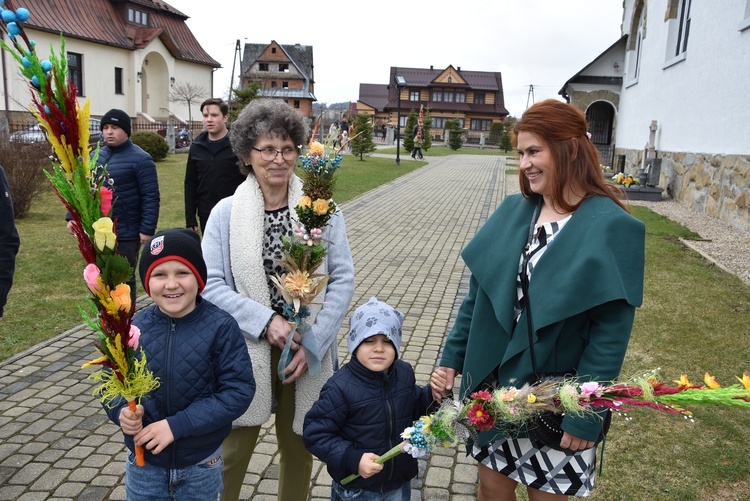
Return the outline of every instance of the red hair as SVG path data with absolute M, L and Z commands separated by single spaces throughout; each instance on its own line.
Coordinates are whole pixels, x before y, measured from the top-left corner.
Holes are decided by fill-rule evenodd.
M 553 189 L 550 199 L 555 206 L 567 212 L 573 212 L 585 199 L 595 195 L 607 196 L 629 213 L 628 208 L 617 198 L 622 192 L 615 186 L 605 182 L 600 166 L 601 162 L 599 152 L 587 135 L 587 124 L 584 114 L 575 106 L 552 99 L 548 99 L 535 104 L 525 111 L 513 128 L 512 145 L 517 148 L 517 137 L 520 132 L 527 132 L 533 134 L 549 148 L 555 167 L 548 173 Z M 519 169 L 519 180 L 521 191 L 524 197 L 531 198 L 538 196 L 531 190 L 529 181 Z M 566 201 L 565 195 L 568 191 L 582 199 L 574 206 Z

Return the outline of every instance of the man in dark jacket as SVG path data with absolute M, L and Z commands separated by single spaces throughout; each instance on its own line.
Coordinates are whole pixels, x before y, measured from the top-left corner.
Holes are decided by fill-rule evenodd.
M 0 165 L 0 320 L 2 320 L 4 307 L 7 301 L 7 297 L 12 284 L 15 267 L 15 259 L 19 248 L 20 242 L 19 236 L 14 221 L 14 213 L 9 186 L 4 169 Z
M 102 117 L 100 125 L 105 144 L 100 150 L 97 165 L 106 165 L 107 177 L 113 182 L 112 187 L 114 192 L 111 218 L 115 221 L 117 238 L 117 252 L 127 258 L 131 266 L 135 270 L 140 246 L 148 241 L 156 231 L 160 206 L 160 196 L 156 166 L 151 156 L 137 145 L 133 144 L 130 138 L 132 127 L 130 117 L 122 110 L 112 109 Z M 136 303 L 136 282 L 134 273 L 127 283 L 130 287 L 132 303 Z M 73 234 L 72 221 L 68 222 L 68 231 Z
M 203 102 L 200 107 L 203 118 L 204 131 L 191 144 L 188 156 L 184 185 L 186 227 L 198 231 L 199 221 L 201 233 L 204 233 L 206 223 L 211 211 L 218 201 L 234 194 L 237 187 L 245 180 L 245 176 L 240 172 L 237 158 L 233 151 L 229 140 L 227 124 L 228 116 L 228 106 L 219 98 L 210 98 Z

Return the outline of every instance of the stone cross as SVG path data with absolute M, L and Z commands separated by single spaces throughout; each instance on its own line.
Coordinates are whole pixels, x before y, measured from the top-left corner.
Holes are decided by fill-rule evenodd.
M 647 145 L 648 151 L 647 158 L 656 158 L 655 142 L 655 138 L 656 132 L 658 128 L 657 120 L 652 120 L 649 129 L 649 140 Z

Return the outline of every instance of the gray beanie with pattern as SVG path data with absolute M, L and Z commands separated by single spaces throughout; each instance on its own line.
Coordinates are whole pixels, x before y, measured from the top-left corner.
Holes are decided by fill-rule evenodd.
M 397 310 L 373 296 L 368 302 L 358 307 L 349 319 L 350 328 L 347 337 L 347 346 L 350 353 L 354 354 L 358 346 L 367 338 L 380 334 L 385 335 L 395 348 L 397 359 L 399 355 L 402 336 L 402 327 L 404 315 Z

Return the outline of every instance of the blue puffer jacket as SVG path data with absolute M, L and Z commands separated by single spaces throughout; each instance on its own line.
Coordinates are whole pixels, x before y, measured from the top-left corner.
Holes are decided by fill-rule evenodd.
M 145 450 L 146 463 L 165 468 L 184 468 L 206 459 L 219 448 L 223 440 L 231 432 L 231 423 L 248 408 L 255 394 L 255 385 L 251 363 L 241 331 L 232 316 L 199 296 L 195 310 L 181 318 L 170 318 L 154 305 L 138 313 L 132 323 L 141 329 L 140 343 L 146 354 L 149 368 L 159 379 L 160 386 L 145 396 L 141 403 L 144 407 L 143 426 L 166 418 L 175 441 L 156 456 Z M 110 419 L 119 426 L 120 409 L 128 403 L 122 402 L 107 411 Z M 134 450 L 133 437 L 125 434 L 125 442 L 130 451 Z
M 412 367 L 404 361 L 396 360 L 388 374 L 370 371 L 359 362 L 355 356 L 329 379 L 322 389 L 319 399 L 305 416 L 303 436 L 305 447 L 327 465 L 328 471 L 334 481 L 339 482 L 349 475 L 358 473 L 359 462 L 364 453 L 369 452 L 381 455 L 404 440 L 399 436 L 405 428 L 412 426 L 415 420 L 428 412 L 433 401 L 429 385 L 424 387 L 417 386 Z M 350 483 L 346 487 L 376 491 L 396 489 L 416 476 L 418 472 L 417 460 L 406 454 L 402 454 L 385 463 L 382 471 L 367 479 L 360 477 Z
M 97 165 L 106 165 L 109 177 L 114 181 L 114 191 L 112 219 L 117 221 L 117 236 L 120 241 L 140 240 L 139 234 L 154 235 L 157 226 L 160 204 L 160 196 L 156 166 L 151 156 L 129 139 L 117 147 L 105 146 L 100 149 Z

